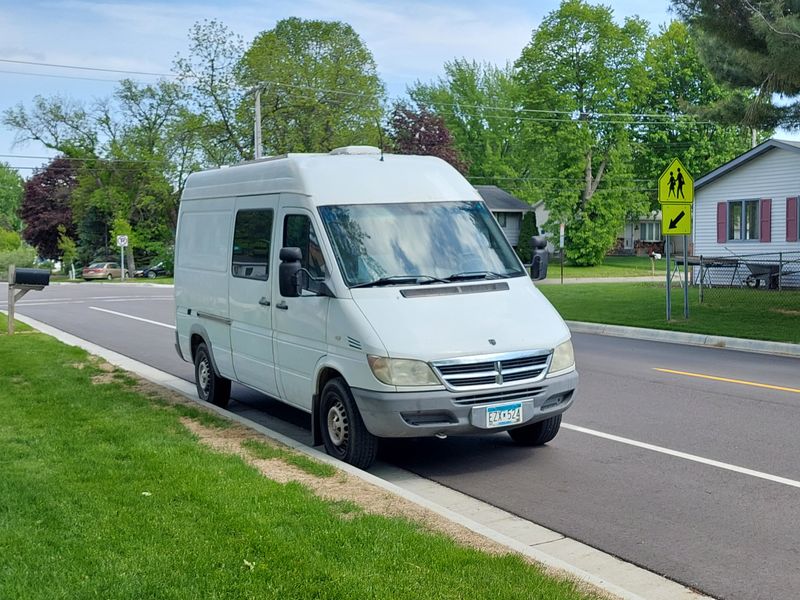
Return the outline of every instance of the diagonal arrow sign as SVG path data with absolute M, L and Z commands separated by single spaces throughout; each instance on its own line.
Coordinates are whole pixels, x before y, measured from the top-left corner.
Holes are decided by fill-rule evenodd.
M 681 210 L 681 211 L 675 218 L 671 219 L 669 225 L 669 229 L 676 229 L 678 223 L 685 215 L 685 211 Z

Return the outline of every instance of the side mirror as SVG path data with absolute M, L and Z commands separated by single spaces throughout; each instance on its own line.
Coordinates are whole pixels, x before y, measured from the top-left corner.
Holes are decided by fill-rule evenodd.
M 546 278 L 549 260 L 549 254 L 547 250 L 547 240 L 545 236 L 532 236 L 531 243 L 534 250 L 532 259 L 531 270 L 531 279 L 535 281 L 539 281 Z
M 302 267 L 301 263 L 302 255 L 300 248 L 294 247 L 285 247 L 280 250 L 279 257 L 281 261 L 279 268 L 279 284 L 280 294 L 284 297 L 298 297 L 302 289 L 300 278 Z

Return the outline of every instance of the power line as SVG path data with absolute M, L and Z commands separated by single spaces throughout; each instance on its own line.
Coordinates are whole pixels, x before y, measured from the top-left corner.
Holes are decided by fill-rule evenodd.
M 431 101 L 426 104 L 433 106 L 512 113 L 508 116 L 470 113 L 460 110 L 461 114 L 481 118 L 515 118 L 520 121 L 549 122 L 574 122 L 587 118 L 611 124 L 631 124 L 627 121 L 611 120 L 607 117 L 628 118 L 639 120 L 644 119 L 653 119 L 665 124 L 675 124 L 679 118 L 691 118 L 692 115 L 660 113 L 634 113 L 547 109 L 528 109 L 516 107 L 440 102 Z M 6 63 L 90 71 L 174 78 L 181 77 L 177 74 L 104 68 L 8 59 L 0 59 L 0 63 Z M 263 88 L 273 86 L 281 88 L 298 89 L 329 94 L 359 97 L 373 98 L 373 95 L 363 92 L 355 92 L 304 85 L 265 80 L 256 84 Z M 112 80 L 16 71 L 0 71 L 1 73 L 97 81 L 115 81 Z M 564 115 L 570 118 L 537 119 L 529 117 L 519 117 L 520 114 Z M 697 124 L 714 124 L 709 121 L 693 121 Z M 197 79 L 195 75 L 186 78 Z M 316 98 L 305 97 L 306 99 L 317 100 Z
M 41 73 L 37 73 L 18 71 L 0 70 L 0 73 L 6 74 L 30 76 L 43 77 L 72 80 L 90 81 L 101 82 L 117 83 L 121 80 L 115 79 L 108 79 L 74 76 L 51 74 Z
M 100 72 L 128 74 L 167 77 L 177 77 L 177 75 L 170 73 L 162 73 L 115 69 L 70 65 L 30 61 L 7 59 L 0 59 L 2 63 L 22 64 L 27 65 L 60 68 Z

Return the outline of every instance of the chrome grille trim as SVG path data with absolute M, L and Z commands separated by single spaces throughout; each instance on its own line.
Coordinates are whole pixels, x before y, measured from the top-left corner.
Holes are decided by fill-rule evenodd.
M 466 396 L 459 396 L 453 400 L 454 404 L 465 406 L 520 400 L 532 399 L 543 393 L 545 387 L 533 387 L 520 389 L 474 394 Z
M 436 373 L 448 389 L 455 391 L 489 389 L 534 382 L 543 379 L 549 366 L 552 354 L 552 350 L 535 350 L 527 352 L 519 352 L 466 357 L 433 362 L 432 365 Z

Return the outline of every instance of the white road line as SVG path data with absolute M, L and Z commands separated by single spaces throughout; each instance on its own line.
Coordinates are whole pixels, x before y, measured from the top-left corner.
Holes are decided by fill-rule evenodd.
M 93 310 L 107 313 L 151 324 L 175 330 L 175 326 L 168 324 L 143 318 L 114 311 L 93 306 L 90 306 L 89 309 Z
M 21 301 L 16 304 L 17 307 L 38 306 L 44 306 L 74 304 L 84 304 L 91 301 L 116 302 L 128 302 L 158 300 L 173 300 L 173 296 L 164 296 L 162 297 L 142 297 L 120 298 L 116 297 L 102 298 L 69 299 Z M 8 301 L 1 301 L 0 306 L 6 306 Z
M 563 423 L 561 427 L 574 431 L 632 446 L 687 460 L 741 474 L 800 489 L 800 481 L 794 480 L 747 468 L 674 450 L 602 432 L 579 426 Z

